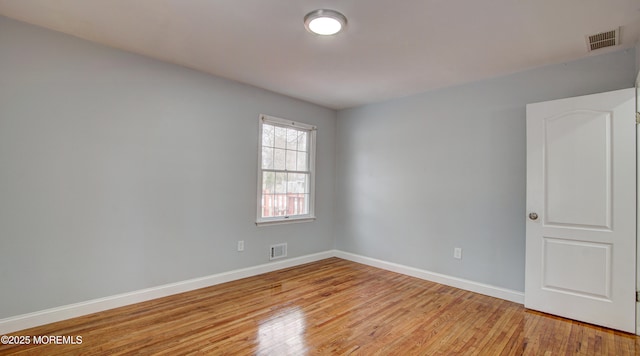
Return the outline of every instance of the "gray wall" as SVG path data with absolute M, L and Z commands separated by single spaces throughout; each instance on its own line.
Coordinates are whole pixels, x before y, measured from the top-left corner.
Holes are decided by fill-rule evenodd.
M 324 108 L 180 67 L 102 46 L 0 17 L 0 314 L 1 318 L 269 262 L 266 250 L 271 243 L 288 242 L 290 258 L 327 250 L 337 249 L 517 290 L 524 290 L 525 103 L 632 87 L 636 72 L 635 50 L 622 51 L 338 112 Z M 311 223 L 255 227 L 257 120 L 259 112 L 318 125 L 317 221 Z M 464 248 L 462 261 L 451 258 L 454 246 Z M 246 252 L 235 252 L 236 241 L 245 240 Z
M 633 87 L 635 78 L 635 49 L 630 49 L 592 57 L 565 64 L 547 66 L 515 74 L 435 91 L 338 112 L 337 137 L 336 243 L 337 249 L 519 291 L 524 291 L 525 223 L 525 105 L 529 103 Z M 463 247 L 463 260 L 453 259 L 453 247 Z
M 123 52 L 0 17 L 0 319 L 20 314 L 260 264 L 268 263 L 268 245 L 287 241 L 289 258 L 333 249 L 334 168 L 336 115 L 335 111 L 170 64 Z M 258 116 L 259 112 L 318 125 L 317 180 L 317 221 L 310 223 L 255 227 Z M 245 240 L 246 252 L 236 253 L 236 240 Z

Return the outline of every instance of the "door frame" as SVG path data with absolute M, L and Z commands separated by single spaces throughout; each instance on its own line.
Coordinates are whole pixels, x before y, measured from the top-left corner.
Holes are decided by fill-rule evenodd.
M 636 220 L 636 246 L 637 250 L 636 255 L 636 296 L 640 288 L 640 235 L 640 192 L 637 190 L 640 189 L 640 171 L 639 167 L 640 163 L 640 145 L 637 140 L 640 140 L 640 125 L 636 124 L 636 129 L 636 202 L 636 211 L 637 215 Z M 640 70 L 635 82 L 636 96 L 636 116 L 637 118 L 640 112 L 640 92 L 639 88 L 640 84 Z M 640 335 L 640 303 L 636 298 L 636 335 Z

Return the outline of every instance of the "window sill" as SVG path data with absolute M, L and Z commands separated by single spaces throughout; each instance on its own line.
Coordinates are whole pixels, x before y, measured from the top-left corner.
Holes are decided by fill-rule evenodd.
M 256 221 L 256 225 L 259 226 L 264 226 L 275 225 L 286 224 L 301 223 L 314 221 L 317 218 L 314 216 L 304 216 L 306 217 L 290 218 L 284 219 L 262 220 Z

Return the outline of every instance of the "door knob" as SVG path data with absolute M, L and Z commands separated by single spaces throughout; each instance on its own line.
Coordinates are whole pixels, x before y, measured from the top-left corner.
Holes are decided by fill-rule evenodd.
M 529 214 L 529 218 L 532 220 L 537 220 L 538 216 L 538 214 L 534 212 L 533 212 Z

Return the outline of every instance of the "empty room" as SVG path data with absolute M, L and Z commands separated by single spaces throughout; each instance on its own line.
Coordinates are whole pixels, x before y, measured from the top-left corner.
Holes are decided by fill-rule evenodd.
M 640 67 L 640 1 L 632 0 L 505 1 L 369 0 L 0 0 L 0 354 L 35 355 L 221 354 L 244 355 L 640 355 L 638 244 L 638 84 Z

